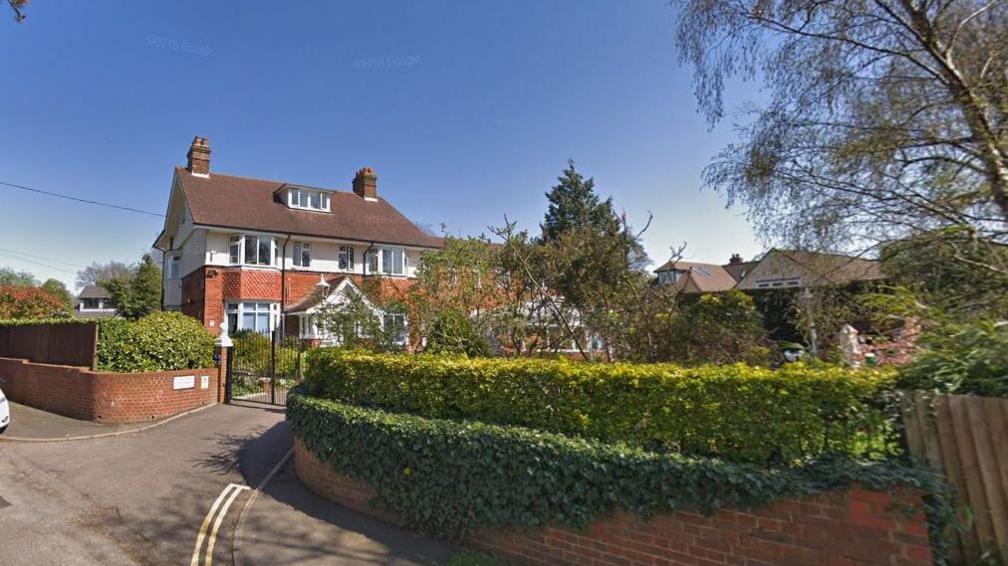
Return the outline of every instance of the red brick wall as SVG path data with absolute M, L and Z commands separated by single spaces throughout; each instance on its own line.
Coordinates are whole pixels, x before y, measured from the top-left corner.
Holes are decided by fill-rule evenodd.
M 218 402 L 218 384 L 221 377 L 218 368 L 145 373 L 125 373 L 93 372 L 84 368 L 32 363 L 22 359 L 0 358 L 0 375 L 4 380 L 3 389 L 7 397 L 16 402 L 74 418 L 107 423 L 141 422 L 169 416 Z M 173 390 L 173 377 L 195 375 L 195 388 Z M 208 389 L 202 389 L 200 377 L 209 376 Z
M 902 510 L 907 508 L 922 509 L 921 496 L 907 490 L 885 493 L 855 489 L 848 491 L 780 501 L 759 509 L 720 510 L 709 517 L 693 512 L 683 511 L 659 514 L 647 521 L 623 511 L 598 521 L 584 532 L 558 527 L 521 530 L 481 530 L 464 542 L 507 559 L 529 564 L 623 565 L 628 566 L 685 565 L 693 566 L 716 565 L 770 566 L 778 564 L 820 566 L 888 565 L 931 565 L 932 559 L 925 519 L 921 512 L 908 516 Z M 395 518 L 367 505 L 375 493 L 368 486 L 339 475 L 308 451 L 300 440 L 295 437 L 295 470 L 299 479 L 313 492 L 361 512 L 395 522 Z

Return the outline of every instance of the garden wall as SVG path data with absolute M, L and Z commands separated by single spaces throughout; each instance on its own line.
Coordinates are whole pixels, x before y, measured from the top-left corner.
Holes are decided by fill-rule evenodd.
M 646 521 L 628 513 L 619 513 L 597 522 L 583 532 L 554 526 L 530 530 L 483 529 L 467 539 L 465 543 L 509 559 L 531 564 L 651 565 L 695 565 L 740 564 L 755 566 L 783 564 L 806 565 L 923 565 L 932 563 L 926 520 L 920 512 L 909 516 L 903 510 L 909 507 L 921 509 L 921 496 L 902 487 L 891 494 L 860 489 L 780 501 L 759 509 L 719 510 L 709 517 L 691 512 L 661 513 Z M 315 493 L 356 510 L 388 520 L 396 518 L 367 504 L 374 494 L 369 486 L 338 474 L 308 450 L 299 438 L 295 438 L 295 469 L 299 480 Z
M 13 401 L 44 410 L 74 418 L 105 423 L 121 423 L 147 421 L 177 414 L 219 401 L 219 387 L 222 377 L 218 368 L 210 368 L 141 373 L 118 373 L 90 371 L 86 368 L 35 363 L 22 359 L 0 358 L 0 385 L 7 397 Z M 208 379 L 204 388 L 202 380 L 204 375 Z M 193 386 L 189 388 L 189 377 L 193 378 Z

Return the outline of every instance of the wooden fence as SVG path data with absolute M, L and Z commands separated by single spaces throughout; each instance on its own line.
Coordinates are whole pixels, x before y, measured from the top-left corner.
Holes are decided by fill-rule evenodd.
M 0 357 L 29 359 L 33 362 L 86 367 L 96 370 L 99 329 L 97 322 L 83 322 L 34 324 L 7 326 L 0 326 Z
M 959 533 L 953 533 L 957 556 L 962 563 L 975 564 L 984 556 L 998 556 L 1008 564 L 1008 399 L 965 395 L 948 395 L 923 392 L 904 393 L 902 411 L 909 451 L 916 460 L 944 473 L 959 498 L 958 502 L 962 510 L 961 517 L 969 528 Z

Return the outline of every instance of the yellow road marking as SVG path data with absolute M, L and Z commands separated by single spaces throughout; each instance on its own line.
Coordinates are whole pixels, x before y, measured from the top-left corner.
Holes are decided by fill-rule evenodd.
M 215 535 L 224 514 L 236 495 L 249 487 L 231 483 L 229 483 L 221 492 L 203 521 L 199 530 L 191 561 L 189 566 L 199 566 L 200 549 L 202 548 L 204 540 L 207 536 L 207 530 L 210 524 L 225 498 L 231 493 L 227 503 L 216 521 L 213 531 Z M 210 563 L 208 557 L 207 564 Z M 209 558 L 209 551 L 207 555 Z
M 212 554 L 218 530 L 229 508 L 240 492 L 250 488 L 246 486 L 236 486 L 237 488 L 231 494 L 218 514 L 213 527 L 210 533 L 204 562 L 204 566 L 211 566 L 212 562 Z

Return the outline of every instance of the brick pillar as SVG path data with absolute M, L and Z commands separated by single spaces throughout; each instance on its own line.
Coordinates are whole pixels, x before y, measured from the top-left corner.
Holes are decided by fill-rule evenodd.
M 217 368 L 218 372 L 217 402 L 223 404 L 226 400 L 226 385 L 228 361 L 230 354 L 230 348 L 218 348 L 219 358 L 219 363 Z

